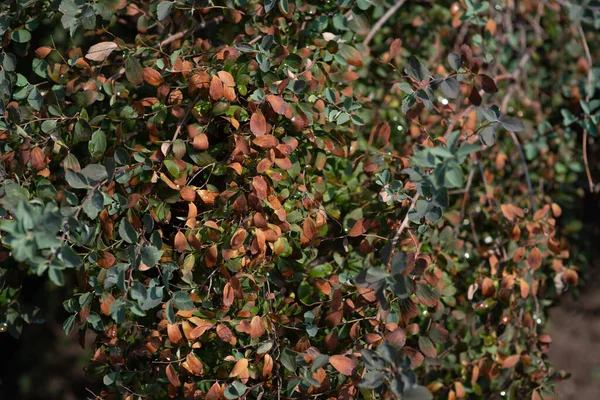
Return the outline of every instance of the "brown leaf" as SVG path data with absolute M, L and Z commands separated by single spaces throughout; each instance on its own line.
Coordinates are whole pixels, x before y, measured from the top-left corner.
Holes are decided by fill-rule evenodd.
M 318 232 L 317 232 L 315 224 L 313 220 L 309 217 L 307 217 L 303 224 L 303 233 L 305 237 L 309 240 L 311 240 L 316 237 Z
M 486 93 L 494 93 L 498 92 L 498 89 L 493 79 L 487 75 L 483 74 L 480 74 L 476 77 L 478 77 L 482 88 Z
M 530 252 L 527 261 L 529 266 L 532 270 L 536 270 L 541 267 L 542 263 L 542 256 L 540 250 L 536 247 L 534 247 Z
M 236 363 L 233 369 L 229 375 L 230 378 L 239 377 L 243 384 L 247 382 L 249 378 L 248 363 L 248 359 L 244 358 L 240 358 Z
M 280 97 L 275 95 L 270 94 L 266 96 L 266 99 L 276 113 L 281 115 L 285 115 L 286 113 L 287 108 L 287 104 L 284 99 Z
M 218 382 L 215 382 L 211 387 L 207 393 L 205 397 L 205 400 L 218 400 L 222 397 L 224 389 L 221 386 Z
M 192 353 L 188 353 L 186 357 L 187 364 L 189 368 L 190 372 L 194 373 L 193 374 L 198 376 L 203 374 L 203 365 L 199 359 Z
M 233 333 L 228 327 L 223 324 L 219 324 L 216 329 L 217 333 L 217 334 L 221 340 L 232 345 L 236 343 L 236 339 Z
M 230 244 L 233 250 L 236 250 L 242 246 L 246 237 L 246 230 L 242 228 L 240 228 L 235 232 L 230 241 Z
M 354 374 L 353 373 L 357 365 L 357 360 L 345 356 L 339 355 L 334 355 L 329 358 L 329 362 L 337 371 L 346 376 L 350 376 Z
M 504 359 L 502 365 L 503 368 L 512 368 L 517 364 L 520 359 L 520 355 L 511 355 L 513 356 L 509 356 Z
M 263 200 L 267 199 L 268 193 L 268 189 L 269 187 L 267 182 L 264 177 L 260 176 L 257 176 L 253 178 L 252 184 L 258 198 L 258 199 Z
M 251 321 L 251 330 L 250 334 L 252 339 L 255 339 L 261 337 L 265 332 L 265 330 L 261 317 L 257 316 L 254 316 Z
M 181 253 L 185 251 L 187 247 L 187 242 L 185 234 L 181 231 L 178 231 L 176 235 L 174 241 L 174 247 L 176 251 Z
M 233 304 L 234 300 L 234 291 L 229 282 L 225 285 L 223 292 L 223 303 L 225 307 L 229 307 Z
M 470 93 L 468 97 L 470 102 L 474 105 L 477 106 L 481 105 L 482 99 L 482 98 L 476 86 L 473 86 Z
M 115 264 L 116 260 L 115 256 L 110 253 L 106 252 L 102 252 L 102 254 L 100 258 L 97 262 L 99 266 L 105 269 L 108 269 Z
M 405 347 L 404 346 L 406 342 L 406 332 L 404 329 L 400 328 L 396 328 L 394 331 L 387 335 L 386 340 L 395 346 L 399 348 Z
M 101 42 L 94 45 L 89 48 L 88 52 L 84 57 L 90 60 L 100 62 L 104 61 L 113 51 L 119 47 L 116 42 L 110 42 Z
M 196 199 L 196 194 L 195 190 L 188 186 L 186 186 L 181 189 L 180 194 L 182 198 L 185 201 L 192 202 Z
M 489 277 L 485 277 L 482 284 L 482 294 L 486 297 L 493 297 L 495 293 L 495 288 L 493 282 Z
M 255 138 L 252 142 L 255 145 L 262 148 L 274 148 L 278 146 L 279 145 L 279 141 L 278 140 L 275 136 L 271 135 L 263 135 Z
M 217 74 L 218 76 L 225 86 L 231 87 L 235 87 L 236 86 L 235 81 L 233 77 L 229 72 L 223 71 L 219 71 Z
M 52 48 L 51 48 L 47 46 L 42 46 L 35 50 L 35 56 L 40 59 L 44 59 L 45 58 L 52 52 Z
M 147 68 L 143 68 L 143 78 L 145 82 L 153 86 L 158 86 L 163 83 L 163 79 L 159 71 L 146 67 Z
M 215 101 L 220 101 L 223 96 L 223 83 L 217 76 L 213 76 L 211 80 L 210 87 L 210 94 L 211 98 Z
M 369 221 L 364 219 L 365 218 L 361 218 L 355 223 L 351 229 L 348 234 L 348 236 L 353 237 L 355 237 L 363 235 L 367 230 L 369 225 L 370 225 Z
M 167 330 L 168 336 L 170 341 L 175 344 L 179 343 L 182 339 L 183 337 L 180 330 L 178 325 L 174 324 L 168 324 L 167 326 Z
M 42 170 L 46 167 L 46 163 L 44 151 L 39 147 L 34 147 L 31 151 L 31 163 L 33 168 L 37 170 Z
M 193 139 L 192 145 L 195 150 L 202 150 L 200 151 L 207 150 L 209 147 L 209 143 L 207 135 L 205 133 L 201 133 L 196 136 Z
M 114 222 L 110 217 L 107 210 L 103 209 L 100 214 L 99 216 L 100 220 L 100 224 L 103 232 L 107 239 L 111 240 L 113 239 L 114 223 Z
M 402 48 L 402 40 L 400 39 L 395 39 L 392 43 L 390 47 L 390 58 L 394 58 L 398 55 L 399 55 Z
M 262 376 L 266 378 L 267 377 L 271 374 L 273 367 L 273 363 L 274 365 L 273 359 L 269 354 L 265 354 L 264 359 L 264 363 L 262 371 Z
M 110 315 L 110 308 L 115 299 L 113 295 L 107 292 L 103 292 L 100 298 L 100 302 L 101 310 L 104 315 Z
M 166 374 L 169 381 L 173 386 L 178 387 L 181 385 L 178 375 L 175 369 L 172 364 L 169 364 L 166 369 Z
M 218 257 L 218 251 L 217 246 L 218 245 L 214 244 L 210 247 L 209 247 L 206 253 L 205 258 L 205 262 L 208 267 L 212 267 L 216 265 Z
M 261 111 L 257 111 L 252 114 L 250 121 L 250 128 L 252 133 L 256 136 L 261 136 L 267 134 L 267 129 L 266 120 L 264 116 Z

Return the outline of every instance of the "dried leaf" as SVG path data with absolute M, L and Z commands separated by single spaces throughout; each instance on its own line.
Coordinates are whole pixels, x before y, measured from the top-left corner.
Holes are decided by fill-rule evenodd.
M 102 62 L 116 49 L 119 47 L 116 42 L 100 42 L 90 47 L 85 57 L 86 58 L 92 61 Z
M 250 122 L 250 128 L 252 133 L 256 136 L 261 136 L 267 134 L 267 129 L 266 120 L 264 116 L 261 111 L 257 111 L 252 114 Z
M 169 381 L 173 386 L 178 387 L 181 385 L 178 375 L 175 369 L 172 364 L 169 364 L 166 369 L 166 374 Z
M 357 365 L 357 360 L 345 356 L 339 355 L 334 355 L 329 358 L 329 362 L 337 371 L 346 376 L 352 376 Z

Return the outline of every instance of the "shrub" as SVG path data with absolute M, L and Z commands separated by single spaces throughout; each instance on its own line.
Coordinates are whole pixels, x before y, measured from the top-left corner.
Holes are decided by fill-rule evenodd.
M 64 332 L 95 336 L 95 351 L 86 372 L 104 383 L 100 398 L 396 398 L 469 397 L 552 398 L 556 374 L 544 354 L 552 339 L 544 331 L 546 307 L 567 287 L 579 284 L 576 264 L 557 222 L 563 211 L 555 199 L 575 186 L 583 169 L 575 140 L 579 131 L 595 136 L 599 104 L 593 97 L 591 57 L 549 69 L 549 61 L 584 56 L 585 26 L 593 23 L 594 9 L 570 5 L 571 20 L 566 19 L 563 6 L 541 2 L 510 4 L 425 2 L 261 0 L 213 1 L 38 0 L 0 5 L 0 28 L 4 48 L 0 78 L 3 118 L 0 123 L 2 279 L 0 314 L 15 337 L 34 316 L 22 307 L 18 289 L 23 276 L 40 275 L 73 289 L 73 297 L 65 300 Z M 555 94 L 557 80 L 575 79 Z M 555 45 L 569 41 L 576 47 L 569 50 Z

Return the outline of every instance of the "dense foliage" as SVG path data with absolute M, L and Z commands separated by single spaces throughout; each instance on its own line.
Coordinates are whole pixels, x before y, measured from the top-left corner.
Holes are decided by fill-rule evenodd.
M 594 0 L 576 4 L 541 0 L 478 2 L 355 0 L 175 0 L 12 0 L 0 4 L 1 63 L 0 74 L 0 322 L 14 336 L 42 317 L 19 293 L 28 275 L 42 275 L 74 292 L 63 304 L 70 315 L 63 324 L 66 334 L 95 335 L 95 350 L 86 373 L 104 383 L 99 398 L 209 398 L 404 398 L 553 398 L 554 382 L 561 378 L 545 357 L 551 338 L 544 332 L 546 309 L 563 292 L 578 285 L 578 265 L 585 260 L 565 240 L 576 233 L 578 221 L 561 217 L 583 190 L 595 190 L 585 154 L 588 140 L 599 133 L 598 69 L 592 62 L 600 26 L 600 6 Z

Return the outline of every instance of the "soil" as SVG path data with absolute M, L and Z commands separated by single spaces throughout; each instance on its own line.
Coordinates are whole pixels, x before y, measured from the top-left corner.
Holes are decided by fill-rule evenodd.
M 600 400 L 600 273 L 596 272 L 600 267 L 598 262 L 595 267 L 594 279 L 586 283 L 580 296 L 576 299 L 570 295 L 566 296 L 559 306 L 552 309 L 550 313 L 550 322 L 548 330 L 552 337 L 553 342 L 549 352 L 549 358 L 557 370 L 563 370 L 571 374 L 571 378 L 557 385 L 558 392 L 561 400 Z

